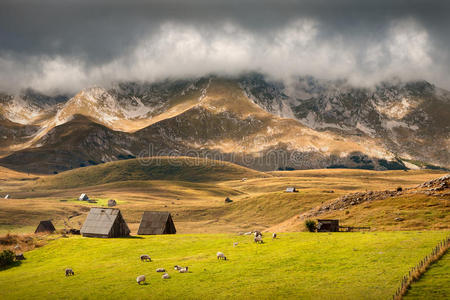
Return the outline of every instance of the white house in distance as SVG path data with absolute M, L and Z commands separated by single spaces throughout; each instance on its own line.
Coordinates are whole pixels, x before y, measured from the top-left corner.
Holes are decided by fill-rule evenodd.
M 88 201 L 89 199 L 89 197 L 84 193 L 82 193 L 79 198 L 79 201 Z

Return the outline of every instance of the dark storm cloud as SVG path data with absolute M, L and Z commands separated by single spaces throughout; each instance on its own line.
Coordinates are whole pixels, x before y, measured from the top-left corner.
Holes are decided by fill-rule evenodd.
M 366 1 L 356 0 L 338 1 L 334 0 L 286 1 L 218 1 L 214 0 L 178 1 L 127 1 L 107 0 L 101 1 L 47 0 L 41 1 L 3 0 L 0 4 L 0 89 L 8 89 L 28 86 L 47 91 L 57 89 L 74 91 L 90 85 L 103 85 L 115 80 L 155 80 L 167 77 L 200 76 L 209 73 L 235 74 L 247 71 L 259 71 L 284 80 L 291 76 L 308 74 L 325 78 L 347 78 L 355 83 L 368 84 L 393 76 L 398 76 L 406 80 L 423 78 L 450 89 L 450 5 L 449 1 Z

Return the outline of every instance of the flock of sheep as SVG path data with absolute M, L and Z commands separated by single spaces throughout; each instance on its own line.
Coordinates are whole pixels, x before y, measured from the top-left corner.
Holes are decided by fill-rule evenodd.
M 254 242 L 258 244 L 263 244 L 262 233 L 259 231 L 250 232 L 245 234 L 254 234 Z M 165 273 L 162 275 L 162 279 L 169 279 L 170 275 L 166 271 L 164 268 L 157 268 L 155 272 L 161 273 Z M 188 266 L 184 267 L 179 266 L 175 264 L 174 269 L 180 273 L 188 273 Z M 145 283 L 146 279 L 146 275 L 140 275 L 136 278 L 136 282 L 140 285 Z M 140 260 L 143 262 L 152 262 L 151 257 L 145 254 L 140 256 Z M 216 255 L 218 260 L 228 260 L 224 253 L 219 251 Z M 66 276 L 74 276 L 75 274 L 72 268 L 68 268 L 64 270 Z M 274 233 L 272 235 L 272 239 L 276 239 L 278 234 Z M 236 241 L 233 245 L 235 248 L 238 244 Z
M 162 279 L 168 279 L 171 277 L 170 276 L 166 271 L 164 268 L 158 268 L 157 267 L 156 272 L 161 273 L 165 273 L 162 275 Z M 174 269 L 180 273 L 188 273 L 188 267 L 181 267 L 175 264 Z M 145 275 L 141 275 L 136 278 L 136 281 L 139 285 L 144 284 L 145 284 L 146 278 L 146 276 Z M 146 262 L 151 262 L 151 259 L 149 255 L 141 255 L 140 257 L 141 261 Z
M 254 236 L 254 242 L 258 244 L 259 242 L 259 244 L 263 243 L 262 237 L 262 233 L 259 231 L 255 231 L 250 233 L 255 235 Z M 178 271 L 181 273 L 187 273 L 188 271 L 188 267 L 181 267 L 175 264 L 174 269 L 174 270 Z M 170 275 L 168 274 L 164 268 L 159 268 L 155 270 L 157 271 L 155 272 L 164 272 L 163 276 L 162 274 L 162 279 L 169 279 Z M 227 260 L 227 258 L 224 253 L 219 251 L 220 252 L 217 252 L 216 256 L 218 260 Z M 144 284 L 146 279 L 145 275 L 141 275 L 136 278 L 136 280 L 139 285 L 142 283 Z M 141 255 L 141 261 L 151 261 L 151 260 L 150 256 L 146 255 Z M 276 239 L 278 234 L 274 233 L 272 235 L 272 239 Z M 235 248 L 238 244 L 236 241 L 233 245 Z

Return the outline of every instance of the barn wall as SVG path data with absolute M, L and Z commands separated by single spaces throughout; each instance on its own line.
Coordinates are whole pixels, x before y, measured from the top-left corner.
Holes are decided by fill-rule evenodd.
M 120 213 L 119 213 L 110 231 L 108 236 L 112 238 L 119 237 L 125 237 L 129 236 L 129 230 L 125 222 Z
M 176 229 L 172 219 L 170 215 L 169 216 L 165 226 L 164 234 L 174 234 L 176 233 Z

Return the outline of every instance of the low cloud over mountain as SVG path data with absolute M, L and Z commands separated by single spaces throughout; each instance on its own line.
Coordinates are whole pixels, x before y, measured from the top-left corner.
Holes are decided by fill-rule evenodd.
M 211 73 L 222 75 L 237 75 L 243 72 L 257 71 L 274 78 L 289 81 L 295 75 L 309 75 L 326 79 L 348 79 L 352 84 L 365 86 L 393 77 L 398 77 L 405 81 L 419 79 L 424 79 L 444 88 L 450 88 L 450 40 L 447 32 L 450 27 L 450 4 L 446 1 L 359 1 L 286 1 L 281 4 L 276 1 L 192 1 L 188 4 L 182 1 L 62 1 L 46 0 L 38 2 L 5 0 L 0 5 L 0 90 L 11 92 L 30 87 L 43 92 L 75 92 L 92 85 L 106 86 L 116 81 L 154 81 L 169 77 L 174 78 L 198 77 Z

